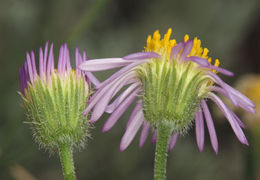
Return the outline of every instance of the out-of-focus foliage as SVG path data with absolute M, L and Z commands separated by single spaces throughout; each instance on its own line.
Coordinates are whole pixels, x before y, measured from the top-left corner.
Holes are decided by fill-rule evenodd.
M 81 0 L 74 1 L 64 0 L 0 0 L 0 75 L 1 79 L 0 84 L 1 97 L 0 106 L 0 179 L 17 179 L 17 172 L 21 180 L 33 176 L 38 180 L 51 179 L 62 179 L 58 156 L 51 157 L 42 150 L 39 151 L 37 146 L 32 140 L 31 131 L 28 125 L 24 124 L 25 116 L 21 100 L 17 93 L 19 89 L 18 76 L 18 68 L 24 63 L 26 51 L 33 49 L 37 51 L 48 40 L 53 41 L 57 48 L 62 42 L 68 42 L 70 47 L 77 46 L 81 49 L 86 49 L 88 58 L 119 57 L 134 52 L 142 50 L 145 44 L 146 37 L 157 29 L 165 33 L 169 26 L 173 28 L 173 34 L 179 41 L 187 32 L 191 37 L 198 36 L 202 41 L 202 45 L 209 48 L 212 57 L 220 58 L 221 65 L 235 72 L 235 78 L 224 78 L 228 81 L 233 81 L 241 75 L 252 71 L 256 73 L 260 71 L 260 13 L 260 0 L 186 0 L 182 1 L 172 0 L 162 0 L 158 1 L 152 0 L 91 0 L 87 1 Z M 235 179 L 240 180 L 253 178 L 250 161 L 250 148 L 241 145 L 235 137 L 230 127 L 215 117 L 215 123 L 220 144 L 219 155 L 215 155 L 210 146 L 208 136 L 206 140 L 207 144 L 204 153 L 200 154 L 196 146 L 195 137 L 191 133 L 177 142 L 176 147 L 169 155 L 167 179 L 216 180 L 220 179 L 224 180 Z M 138 142 L 137 138 L 125 152 L 119 153 L 119 147 L 120 139 L 125 129 L 125 124 L 130 111 L 128 111 L 114 128 L 106 134 L 101 133 L 102 125 L 106 119 L 106 115 L 98 122 L 92 130 L 92 137 L 89 141 L 86 149 L 74 154 L 78 179 L 85 179 L 98 180 L 103 179 L 112 180 L 153 179 L 153 160 L 155 145 L 147 142 L 142 150 L 137 147 Z M 103 81 L 111 72 L 96 74 Z

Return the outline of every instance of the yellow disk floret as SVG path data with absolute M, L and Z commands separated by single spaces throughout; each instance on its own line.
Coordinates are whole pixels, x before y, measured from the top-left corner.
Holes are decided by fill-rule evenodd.
M 161 40 L 161 36 L 158 30 L 155 31 L 152 37 L 150 34 L 147 39 L 147 44 L 145 48 L 145 51 L 148 52 L 155 52 L 163 56 L 167 56 L 170 57 L 170 54 L 172 49 L 177 43 L 175 39 L 170 39 L 170 37 L 172 33 L 172 29 L 170 27 L 167 32 L 163 37 Z M 206 48 L 202 48 L 201 45 L 201 40 L 196 37 L 193 40 L 193 46 L 191 51 L 188 56 L 198 56 L 207 59 L 210 64 L 211 64 L 211 57 L 208 57 L 208 52 L 210 51 Z M 184 42 L 187 42 L 189 39 L 189 35 L 186 34 L 184 37 Z M 215 62 L 214 66 L 218 67 L 220 63 L 218 59 L 216 59 Z M 213 71 L 214 73 L 218 73 L 214 70 Z M 182 52 L 182 51 L 183 50 L 179 51 Z

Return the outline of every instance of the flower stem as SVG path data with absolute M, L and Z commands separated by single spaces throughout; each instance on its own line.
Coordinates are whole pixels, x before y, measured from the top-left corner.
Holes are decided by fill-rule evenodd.
M 154 180 L 165 180 L 166 176 L 166 172 L 167 156 L 168 148 L 171 135 L 172 131 L 172 128 L 169 126 L 164 124 L 160 124 L 157 128 L 157 134 L 156 149 L 155 156 L 154 175 Z
M 64 178 L 66 180 L 76 180 L 74 165 L 73 158 L 72 149 L 70 145 L 66 144 L 63 144 L 59 146 L 59 153 L 62 166 L 63 170 Z

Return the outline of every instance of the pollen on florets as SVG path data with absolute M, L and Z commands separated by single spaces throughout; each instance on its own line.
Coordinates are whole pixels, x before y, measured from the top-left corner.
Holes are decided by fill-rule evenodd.
M 83 147 L 85 143 L 85 140 L 88 135 L 88 129 L 89 125 L 87 116 L 81 116 L 84 110 L 89 96 L 89 84 L 84 74 L 76 70 L 71 69 L 68 51 L 66 45 L 61 47 L 60 55 L 57 69 L 54 69 L 54 63 L 53 52 L 51 51 L 48 60 L 41 56 L 41 50 L 40 53 L 39 74 L 38 74 L 35 66 L 34 57 L 27 56 L 27 60 L 20 70 L 21 91 L 21 95 L 24 101 L 25 109 L 27 113 L 28 119 L 27 123 L 31 125 L 34 137 L 35 140 L 39 143 L 40 147 L 50 150 L 51 152 L 57 150 L 58 146 L 65 144 L 71 147 Z M 82 61 L 82 57 L 76 49 L 76 66 Z

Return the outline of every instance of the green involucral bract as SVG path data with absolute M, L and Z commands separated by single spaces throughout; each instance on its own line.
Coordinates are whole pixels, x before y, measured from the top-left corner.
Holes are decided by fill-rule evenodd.
M 156 128 L 160 123 L 167 124 L 172 127 L 174 132 L 182 133 L 186 131 L 190 126 L 201 99 L 205 97 L 207 93 L 207 87 L 212 81 L 204 74 L 203 70 L 198 68 L 196 64 L 191 62 L 180 62 L 179 60 L 171 59 L 170 60 L 165 56 L 160 59 L 154 58 L 151 62 L 147 63 L 136 69 L 136 71 L 143 87 L 142 97 L 143 105 L 143 112 L 146 120 Z
M 30 122 L 28 122 L 31 126 L 33 131 L 34 137 L 41 147 L 47 148 L 52 151 L 57 150 L 59 145 L 65 144 L 73 147 L 84 146 L 84 141 L 87 135 L 88 123 L 87 117 L 82 115 L 86 105 L 89 94 L 89 89 L 88 85 L 83 77 L 77 77 L 74 71 L 71 71 L 60 76 L 57 72 L 51 74 L 48 82 L 37 77 L 33 84 L 29 84 L 28 88 L 25 90 L 25 94 L 22 96 L 25 102 L 25 108 Z

